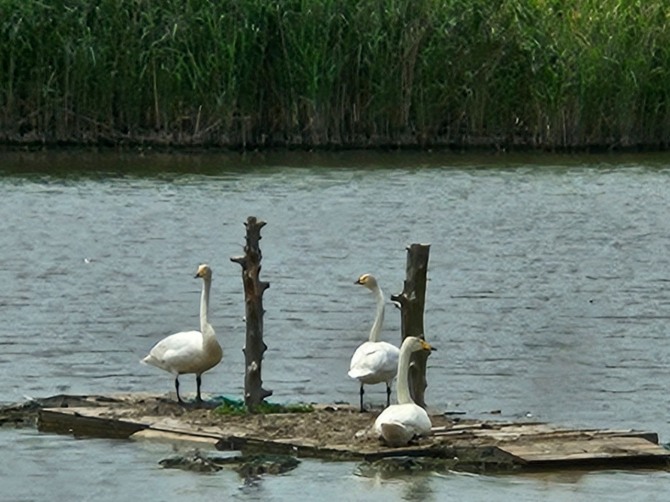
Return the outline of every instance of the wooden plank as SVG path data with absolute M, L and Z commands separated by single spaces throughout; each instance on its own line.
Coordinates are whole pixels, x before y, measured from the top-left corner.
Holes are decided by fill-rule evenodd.
M 210 446 L 214 449 L 219 439 L 210 437 L 193 435 L 188 433 L 163 431 L 150 429 L 144 429 L 134 433 L 130 437 L 130 439 L 139 440 L 152 440 L 172 442 L 184 442 L 193 443 L 199 445 Z
M 114 419 L 109 419 L 78 412 L 77 409 L 69 409 L 65 408 L 51 409 L 46 408 L 39 411 L 38 418 L 38 430 L 46 432 L 65 433 L 83 437 L 126 438 L 147 427 L 145 424 Z
M 219 439 L 227 433 L 244 435 L 247 431 L 238 428 L 226 426 L 221 427 L 207 426 L 192 424 L 174 418 L 152 417 L 143 417 L 139 420 L 146 425 L 150 430 L 197 436 L 204 438 Z
M 289 454 L 301 457 L 324 458 L 332 460 L 342 459 L 352 460 L 365 458 L 363 454 L 339 445 L 323 445 L 290 439 L 272 439 L 272 440 L 255 437 L 228 436 L 220 439 L 216 445 L 217 449 L 223 451 L 242 451 L 246 453 L 253 452 L 257 452 L 283 454 Z
M 536 441 L 551 439 L 576 439 L 587 441 L 597 437 L 636 437 L 645 439 L 653 443 L 658 443 L 658 436 L 656 432 L 626 429 L 618 430 L 588 429 L 578 429 L 562 428 L 540 423 L 506 423 L 500 424 L 485 422 L 451 427 L 447 426 L 432 428 L 434 437 L 455 440 L 487 441 L 498 443 L 529 440 Z
M 600 461 L 612 459 L 627 459 L 632 462 L 652 457 L 660 459 L 670 459 L 670 452 L 662 447 L 643 438 L 637 437 L 600 437 L 588 441 L 580 440 L 564 440 L 526 441 L 522 443 L 507 443 L 497 446 L 501 449 L 517 457 L 527 464 L 556 462 L 557 463 L 565 463 L 589 461 Z
M 212 440 L 217 441 L 225 434 L 221 427 L 209 427 L 192 424 L 173 417 L 146 417 L 119 418 L 118 413 L 113 414 L 111 409 L 103 407 L 96 408 L 90 407 L 76 408 L 46 408 L 40 411 L 39 429 L 48 432 L 71 433 L 77 435 L 103 437 L 128 437 L 139 431 L 151 430 L 168 434 L 186 435 L 205 440 Z M 229 428 L 228 432 L 232 434 L 244 434 L 245 431 L 234 428 Z
M 474 436 L 479 437 L 485 437 L 497 441 L 513 441 L 529 439 L 536 441 L 548 439 L 561 439 L 563 440 L 572 438 L 587 441 L 599 437 L 635 437 L 642 438 L 654 443 L 658 443 L 658 438 L 657 434 L 649 431 L 615 430 L 589 429 L 582 430 L 576 429 L 549 429 L 545 430 L 532 428 L 528 429 L 520 428 L 510 428 L 503 430 L 488 430 L 484 429 L 468 431 Z M 437 437 L 446 433 L 436 433 Z

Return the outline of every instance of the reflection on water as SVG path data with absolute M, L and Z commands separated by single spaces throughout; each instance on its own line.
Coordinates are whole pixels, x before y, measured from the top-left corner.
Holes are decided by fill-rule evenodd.
M 373 489 L 377 489 L 391 483 L 400 488 L 400 492 L 402 500 L 413 501 L 418 501 L 433 500 L 435 495 L 432 486 L 433 484 L 434 474 L 427 470 L 423 470 L 414 464 L 410 458 L 406 462 L 413 465 L 407 465 L 405 469 L 400 465 L 395 465 L 395 468 L 390 468 L 382 463 L 369 463 L 365 462 L 358 464 L 355 471 L 358 476 L 365 480 L 366 485 Z M 404 461 L 400 459 L 400 464 Z
M 238 398 L 242 393 L 244 316 L 240 270 L 229 258 L 242 252 L 245 218 L 253 214 L 269 222 L 263 230 L 263 277 L 272 283 L 264 298 L 266 351 L 263 379 L 276 401 L 356 401 L 358 388 L 346 375 L 351 352 L 367 335 L 374 313 L 373 300 L 351 284 L 363 272 L 374 272 L 387 294 L 400 292 L 404 278 L 405 246 L 413 242 L 431 243 L 425 325 L 428 339 L 441 349 L 430 357 L 428 401 L 437 410 L 463 411 L 476 417 L 497 409 L 502 419 L 529 417 L 570 425 L 646 428 L 668 437 L 665 383 L 669 375 L 666 330 L 670 309 L 670 272 L 669 165 L 665 158 L 626 158 L 622 166 L 611 159 L 561 157 L 525 158 L 478 158 L 399 154 L 348 156 L 145 155 L 57 154 L 0 154 L 0 269 L 2 324 L 0 328 L 0 402 L 64 392 L 171 391 L 171 377 L 137 362 L 161 336 L 198 326 L 198 283 L 192 279 L 194 267 L 205 260 L 213 266 L 212 321 L 225 351 L 224 363 L 204 376 L 204 391 Z M 362 501 L 401 498 L 443 499 L 445 494 L 460 493 L 477 500 L 494 493 L 510 500 L 563 500 L 612 488 L 612 483 L 643 490 L 649 476 L 668 487 L 665 474 L 588 474 L 576 481 L 546 478 L 434 475 L 373 482 L 355 474 L 355 465 L 306 462 L 290 475 L 264 480 L 257 486 L 235 486 L 228 494 L 237 498 L 282 498 L 310 487 L 322 498 L 336 499 L 342 490 L 354 486 Z M 185 485 L 167 483 L 149 446 L 138 458 L 136 444 L 89 442 L 2 431 L 0 437 L 21 459 L 11 467 L 34 481 L 30 486 L 11 480 L 18 500 L 47 490 L 43 473 L 55 468 L 74 479 L 81 475 L 81 458 L 98 480 L 122 479 L 134 489 L 149 482 L 163 500 L 221 489 L 231 479 L 169 473 Z M 398 340 L 399 316 L 389 308 L 383 338 Z M 384 388 L 371 386 L 366 395 L 373 403 L 384 403 Z M 84 494 L 64 477 L 63 494 L 81 498 Z M 57 465 L 47 459 L 62 448 L 71 455 Z M 194 392 L 192 379 L 184 379 L 183 391 Z

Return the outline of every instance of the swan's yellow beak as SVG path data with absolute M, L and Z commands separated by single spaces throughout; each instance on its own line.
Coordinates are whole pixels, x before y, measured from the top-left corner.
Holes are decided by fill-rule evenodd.
M 436 349 L 434 348 L 428 343 L 424 340 L 421 340 L 421 346 L 423 350 L 430 351 L 435 351 Z
M 361 275 L 354 284 L 365 285 L 371 280 L 371 275 L 366 273 L 366 274 Z

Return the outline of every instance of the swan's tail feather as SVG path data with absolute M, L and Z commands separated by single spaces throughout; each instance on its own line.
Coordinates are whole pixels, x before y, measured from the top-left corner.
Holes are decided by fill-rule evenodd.
M 370 374 L 370 370 L 352 369 L 348 372 L 348 376 L 353 379 L 356 379 L 368 376 Z
M 156 359 L 152 354 L 147 355 L 147 356 L 140 360 L 140 363 L 148 365 L 150 365 L 163 369 L 163 365 L 162 365 L 160 360 Z

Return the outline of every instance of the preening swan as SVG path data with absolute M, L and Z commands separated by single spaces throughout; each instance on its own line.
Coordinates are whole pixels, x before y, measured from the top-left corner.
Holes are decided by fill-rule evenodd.
M 384 295 L 375 277 L 369 274 L 363 274 L 355 283 L 363 286 L 371 290 L 375 296 L 377 305 L 376 310 L 376 316 L 369 335 L 369 340 L 358 347 L 352 357 L 350 364 L 349 376 L 360 381 L 360 411 L 364 411 L 363 398 L 365 384 L 374 384 L 385 382 L 387 391 L 387 406 L 390 406 L 391 383 L 396 374 L 399 355 L 399 349 L 390 343 L 379 341 L 384 317 Z
M 175 375 L 175 385 L 178 402 L 183 402 L 179 393 L 179 374 L 195 374 L 197 387 L 197 401 L 201 403 L 201 377 L 203 373 L 217 365 L 222 359 L 222 349 L 216 338 L 214 328 L 208 323 L 208 312 L 209 298 L 212 276 L 212 270 L 207 264 L 201 264 L 198 269 L 195 278 L 202 278 L 203 282 L 200 306 L 200 331 L 189 331 L 173 334 L 158 342 L 141 362 L 158 367 Z
M 375 432 L 390 446 L 404 446 L 417 436 L 429 435 L 431 428 L 431 422 L 426 410 L 414 403 L 411 397 L 409 387 L 409 367 L 411 353 L 422 350 L 432 350 L 431 346 L 422 339 L 415 337 L 407 337 L 403 342 L 400 351 L 400 356 L 397 375 L 397 397 L 398 403 L 387 407 L 377 418 L 374 425 Z

